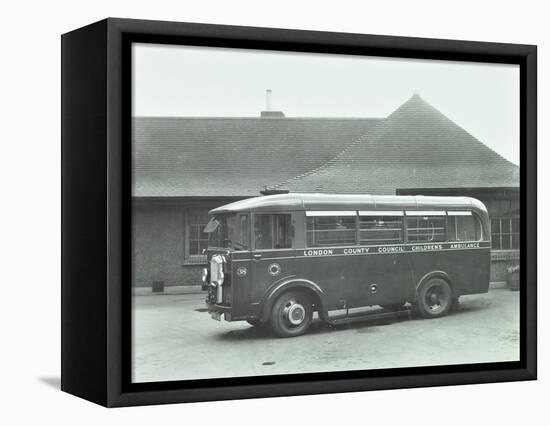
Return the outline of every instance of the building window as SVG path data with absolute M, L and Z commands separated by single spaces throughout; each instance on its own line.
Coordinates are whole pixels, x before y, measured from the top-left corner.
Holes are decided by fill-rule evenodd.
M 359 220 L 360 230 L 360 244 L 381 243 L 397 243 L 403 241 L 403 222 L 402 217 L 396 216 L 360 216 Z
M 503 217 L 499 218 L 491 218 L 492 249 L 499 250 L 515 250 L 519 249 L 519 217 Z
M 208 247 L 208 234 L 203 231 L 209 220 L 208 213 L 208 209 L 204 208 L 205 209 L 192 209 L 187 212 L 187 230 L 186 234 L 187 238 L 187 244 L 186 257 L 195 256 L 203 256 L 202 251 Z
M 307 217 L 307 247 L 331 246 L 356 245 L 356 237 L 355 216 L 315 216 L 313 217 Z

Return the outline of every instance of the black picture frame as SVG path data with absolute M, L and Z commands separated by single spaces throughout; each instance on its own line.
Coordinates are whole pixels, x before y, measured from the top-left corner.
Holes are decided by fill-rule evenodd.
M 121 406 L 342 392 L 526 380 L 536 379 L 537 324 L 536 319 L 536 263 L 537 259 L 536 214 L 537 46 L 526 45 L 337 33 L 109 18 L 63 35 L 62 46 L 62 390 L 105 406 Z M 130 243 L 131 239 L 130 168 L 130 47 L 133 42 L 192 45 L 391 57 L 520 64 L 520 152 L 521 224 L 520 361 L 515 362 L 355 371 L 148 383 L 130 383 Z

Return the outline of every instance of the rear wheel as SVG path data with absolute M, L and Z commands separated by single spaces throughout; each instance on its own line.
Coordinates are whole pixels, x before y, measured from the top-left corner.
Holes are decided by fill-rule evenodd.
M 453 304 L 453 300 L 452 289 L 448 282 L 441 278 L 432 278 L 420 286 L 417 293 L 417 300 L 415 306 L 416 311 L 421 315 L 427 318 L 434 318 L 444 316 L 451 308 Z
M 311 323 L 313 311 L 312 303 L 308 296 L 302 292 L 294 291 L 289 291 L 284 293 L 277 299 L 272 308 L 270 323 L 273 333 L 279 337 L 292 337 L 302 335 L 307 331 Z

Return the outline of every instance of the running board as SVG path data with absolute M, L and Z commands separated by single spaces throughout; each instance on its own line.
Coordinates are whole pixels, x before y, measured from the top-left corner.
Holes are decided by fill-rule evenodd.
M 334 316 L 325 320 L 331 325 L 337 325 L 348 324 L 365 321 L 372 320 L 384 319 L 389 318 L 395 318 L 403 316 L 411 316 L 413 312 L 409 309 L 403 309 L 398 311 L 384 312 L 363 313 L 351 314 L 347 314 L 340 316 Z

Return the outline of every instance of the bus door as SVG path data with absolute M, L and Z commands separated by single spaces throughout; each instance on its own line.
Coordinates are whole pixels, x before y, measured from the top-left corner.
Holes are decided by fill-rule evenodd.
M 250 214 L 246 213 L 239 213 L 236 218 L 236 222 L 233 229 L 228 230 L 232 238 L 231 242 L 235 250 L 232 255 L 232 280 L 231 284 L 232 302 L 233 310 L 238 316 L 244 312 L 249 312 L 251 278 L 250 274 L 252 261 L 251 242 L 250 236 L 251 232 Z
M 253 213 L 253 236 L 254 248 L 251 254 L 250 271 L 250 297 L 251 303 L 259 303 L 265 295 L 268 288 L 275 282 L 287 276 L 295 275 L 295 257 L 293 248 L 294 236 L 292 215 L 288 213 L 277 214 L 267 213 Z
M 368 253 L 360 255 L 362 259 L 360 270 L 360 277 L 355 281 L 353 302 L 354 307 L 376 305 L 387 305 L 407 301 L 412 290 L 412 283 L 409 264 L 404 243 L 404 235 L 403 212 L 399 211 L 359 211 L 359 245 L 368 247 Z

